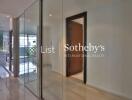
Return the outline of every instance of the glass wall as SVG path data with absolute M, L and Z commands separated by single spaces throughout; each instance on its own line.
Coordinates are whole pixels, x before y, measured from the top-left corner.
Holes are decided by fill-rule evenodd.
M 43 83 L 43 98 L 46 100 L 63 100 L 62 98 L 63 93 L 62 89 L 63 91 L 63 77 L 62 73 L 63 73 L 62 69 L 61 54 L 60 50 L 61 44 L 60 37 L 61 37 L 63 32 L 62 31 L 62 0 L 44 0 L 43 3 L 43 42 L 43 67 L 42 65 L 43 73 L 42 79 Z
M 19 68 L 19 74 L 20 78 L 24 83 L 27 88 L 31 90 L 34 94 L 38 95 L 38 82 L 42 81 L 42 88 L 43 98 L 46 100 L 62 100 L 63 90 L 63 75 L 62 62 L 59 61 L 62 60 L 60 47 L 62 47 L 62 43 L 60 39 L 61 38 L 63 34 L 62 29 L 63 28 L 62 21 L 62 0 L 56 0 L 53 7 L 53 1 L 51 0 L 44 0 L 43 5 L 43 24 L 42 43 L 42 52 L 43 50 L 42 59 L 42 79 L 38 79 L 39 71 L 37 65 L 38 62 L 37 57 L 36 48 L 37 50 L 37 41 L 40 40 L 37 36 L 38 36 L 39 28 L 39 2 L 34 3 L 34 4 L 27 9 L 25 11 L 19 18 L 19 63 L 20 61 Z
M 68 34 L 66 31 L 66 19 L 72 16 L 80 14 L 86 12 L 87 14 L 85 22 L 81 20 L 71 20 L 76 23 L 81 24 L 82 22 L 86 24 L 87 23 L 86 27 L 85 25 L 87 37 L 83 37 L 88 40 L 86 40 L 84 46 L 90 43 L 94 45 L 103 45 L 106 49 L 102 52 L 99 50 L 95 56 L 88 55 L 86 54 L 87 59 L 85 60 L 87 69 L 88 70 L 84 69 L 86 73 L 84 74 L 86 79 L 86 84 L 89 84 L 98 88 L 102 88 L 109 92 L 109 90 L 115 91 L 116 93 L 120 93 L 129 98 L 132 98 L 131 80 L 129 80 L 131 75 L 131 63 L 130 59 L 132 58 L 131 51 L 132 46 L 128 45 L 132 42 L 131 35 L 131 30 L 130 26 L 132 26 L 131 19 L 132 14 L 130 13 L 132 8 L 131 3 L 132 5 L 132 0 L 127 0 L 126 2 L 119 0 L 113 1 L 115 0 L 54 0 L 43 0 L 43 15 L 42 50 L 43 55 L 42 56 L 42 62 L 43 60 L 42 69 L 42 77 L 39 81 L 38 74 L 38 69 L 37 64 L 39 61 L 36 56 L 37 43 L 38 37 L 37 37 L 39 26 L 39 3 L 35 2 L 32 6 L 25 10 L 24 14 L 20 18 L 20 31 L 20 37 L 19 35 L 20 41 L 20 73 L 19 73 L 21 78 L 24 82 L 25 86 L 33 92 L 33 93 L 38 94 L 38 82 L 42 81 L 42 93 L 44 100 L 75 100 L 79 99 L 80 100 L 95 99 L 93 92 L 89 92 L 90 88 L 88 89 L 83 83 L 72 77 L 65 77 L 67 72 L 66 67 L 66 59 L 64 47 L 66 44 L 66 34 Z M 99 95 L 100 99 L 106 99 Z M 88 52 L 88 54 L 93 53 L 94 52 Z M 103 57 L 99 55 L 101 52 Z M 126 48 L 130 48 L 127 51 Z M 125 65 L 126 67 L 122 66 Z
M 5 67 L 8 71 L 9 69 L 9 63 L 10 59 L 9 56 L 10 58 L 9 47 L 9 32 L 4 31 L 0 31 L 0 66 Z
M 25 37 L 24 30 L 24 12 L 19 18 L 19 76 L 23 83 L 24 83 L 24 77 L 25 63 L 24 65 L 25 59 L 25 48 L 24 43 L 25 45 L 24 41 L 25 39 L 24 35 Z
M 39 32 L 39 1 L 37 1 L 30 6 L 30 7 L 25 10 L 22 16 L 20 16 L 19 21 L 19 26 L 20 24 L 19 31 L 19 63 L 20 61 L 19 68 L 19 74 L 20 78 L 24 83 L 25 86 L 36 95 L 38 96 L 39 91 L 38 88 L 39 79 L 38 76 L 39 76 L 38 72 L 38 68 L 37 63 L 38 63 L 37 52 L 37 45 L 38 37 L 37 39 Z

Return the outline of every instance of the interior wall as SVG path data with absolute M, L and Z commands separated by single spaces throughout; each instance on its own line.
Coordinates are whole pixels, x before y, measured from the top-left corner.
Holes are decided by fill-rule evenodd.
M 48 18 L 43 22 L 47 24 L 43 26 L 49 26 L 48 30 L 49 30 L 50 33 L 49 38 L 50 36 L 49 43 L 51 43 L 55 48 L 55 54 L 51 55 L 50 63 L 51 63 L 53 71 L 66 75 L 66 65 L 65 52 L 63 48 L 66 42 L 66 25 L 65 21 L 66 17 L 67 17 L 78 14 L 82 12 L 87 11 L 88 12 L 87 21 L 87 43 L 99 43 L 105 46 L 105 48 L 104 57 L 98 58 L 93 57 L 91 58 L 87 58 L 87 84 L 104 90 L 110 92 L 123 96 L 130 98 L 132 98 L 132 82 L 131 78 L 132 74 L 131 72 L 132 68 L 131 66 L 132 64 L 131 60 L 132 56 L 131 50 L 132 52 L 132 47 L 130 43 L 132 42 L 132 33 L 131 35 L 132 30 L 131 25 L 132 27 L 132 11 L 131 13 L 132 8 L 131 3 L 132 5 L 132 0 L 63 0 L 63 22 L 62 21 L 62 11 L 61 13 L 62 7 L 61 2 L 62 0 L 57 0 L 57 3 L 51 0 L 46 2 L 44 8 L 47 9 L 44 13 L 46 14 L 45 18 Z M 49 17 L 49 13 L 52 13 L 53 15 L 50 19 Z M 55 3 L 52 5 L 54 3 L 50 3 L 50 1 Z M 63 69 L 62 71 L 62 67 L 63 65 Z M 46 34 L 46 31 L 45 33 L 42 34 Z M 45 6 L 47 5 L 48 7 Z
M 87 61 L 87 84 L 104 90 L 110 92 L 129 98 L 132 98 L 132 82 L 131 78 L 132 74 L 131 72 L 132 68 L 131 66 L 132 64 L 130 58 L 131 60 L 132 55 L 131 50 L 132 52 L 132 47 L 130 44 L 132 41 L 131 37 L 131 33 L 132 29 L 130 27 L 132 24 L 132 15 L 131 11 L 132 9 L 132 5 L 131 7 L 132 1 L 130 0 L 82 0 L 84 1 L 76 0 L 64 0 L 63 2 L 63 6 L 64 24 L 63 22 L 64 28 L 64 32 L 62 40 L 63 44 L 65 44 L 66 33 L 65 32 L 65 18 L 82 12 L 87 11 L 88 12 L 87 21 L 88 19 L 87 25 L 88 23 L 87 32 L 87 43 L 100 43 L 105 46 L 105 48 L 104 57 L 100 58 L 94 58 L 96 57 L 88 58 Z M 63 71 L 65 75 L 65 70 L 66 66 L 65 61 L 66 60 L 64 56 L 65 52 L 64 50 L 63 53 L 63 67 L 64 65 Z

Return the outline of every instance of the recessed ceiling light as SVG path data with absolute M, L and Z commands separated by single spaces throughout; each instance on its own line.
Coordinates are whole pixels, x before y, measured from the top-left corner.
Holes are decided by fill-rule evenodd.
M 54 15 L 50 14 L 49 13 L 49 17 L 52 17 Z
M 8 15 L 5 17 L 10 18 L 10 16 Z

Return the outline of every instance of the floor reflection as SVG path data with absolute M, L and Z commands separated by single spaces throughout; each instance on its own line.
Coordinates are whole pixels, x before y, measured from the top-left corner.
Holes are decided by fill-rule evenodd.
M 73 78 L 68 78 L 64 77 L 61 75 L 53 71 L 51 67 L 45 66 L 44 65 L 43 72 L 43 90 L 44 90 L 43 94 L 45 98 L 45 100 L 129 100 L 127 99 L 122 97 L 116 96 L 112 94 L 105 92 L 102 91 L 89 86 L 84 85 L 82 82 L 77 80 Z
M 24 84 L 21 84 L 17 78 L 14 78 L 7 73 L 6 70 L 5 71 L 3 67 L 0 67 L 0 100 L 38 100 L 35 96 L 28 91 L 23 85 Z
M 37 75 L 37 68 L 36 64 L 35 64 L 31 61 L 25 60 L 27 61 L 22 61 L 22 58 L 20 61 L 20 65 L 19 78 L 25 85 L 25 86 L 37 96 L 38 94 L 38 88 L 37 90 L 38 85 L 37 80 L 38 80 Z
M 85 85 L 79 81 L 69 78 L 64 77 L 61 75 L 53 71 L 51 67 L 44 67 L 43 70 L 44 75 L 43 78 L 43 95 L 45 99 L 46 100 L 129 100 L 122 97 L 116 96 L 109 93 L 107 93 Z M 20 83 L 18 79 L 14 78 L 7 73 L 2 66 L 1 68 L 0 66 L 0 100 L 38 100 L 34 95 L 25 88 L 24 88 L 23 84 Z M 35 85 L 37 81 L 33 81 L 32 84 L 28 84 L 28 85 L 33 87 Z
M 99 90 L 91 87 L 89 86 L 84 85 L 83 83 L 73 78 L 68 78 L 64 77 L 61 75 L 53 71 L 51 66 L 43 66 L 43 96 L 45 99 L 46 100 L 128 100 L 128 99 L 121 97 L 105 92 Z M 36 81 L 33 81 L 31 86 L 31 84 L 28 85 L 32 87 L 35 86 L 36 82 L 35 84 Z

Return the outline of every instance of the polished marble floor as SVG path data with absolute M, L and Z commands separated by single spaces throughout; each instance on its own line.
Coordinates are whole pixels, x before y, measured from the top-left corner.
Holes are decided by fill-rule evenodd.
M 44 94 L 45 100 L 130 100 L 119 96 L 118 96 L 102 91 L 89 86 L 85 85 L 81 82 L 79 81 L 81 80 L 77 80 L 73 78 L 69 78 L 63 77 L 60 75 L 54 72 L 50 71 L 48 72 L 50 73 L 49 75 L 47 70 L 47 75 L 45 75 L 43 84 L 44 84 L 43 89 L 45 90 L 43 96 Z
M 45 70 L 44 68 L 43 85 L 43 96 L 45 99 L 46 100 L 130 100 L 122 97 L 121 97 L 105 92 L 102 91 L 85 85 L 79 81 L 75 80 L 71 78 L 67 78 L 57 73 L 52 71 L 50 68 L 46 68 Z M 24 87 L 22 83 L 20 83 L 18 79 L 14 78 L 7 73 L 1 66 L 0 68 L 0 100 L 38 100 L 34 95 L 25 88 Z M 33 88 L 35 83 L 34 84 L 35 80 L 34 82 L 30 83 L 30 88 Z
M 74 75 L 70 76 L 81 81 L 83 81 L 83 72 L 79 72 L 81 73 L 78 73 Z
M 43 96 L 45 99 L 46 100 L 130 100 L 123 97 L 117 96 L 110 93 L 105 92 L 94 88 L 83 84 L 81 81 L 71 77 L 72 78 L 68 78 L 64 77 L 61 75 L 53 71 L 52 70 L 50 67 L 44 67 L 43 70 Z M 35 90 L 35 86 L 34 85 L 36 84 L 35 81 L 31 83 L 30 84 L 29 86 L 31 90 Z
M 0 100 L 38 100 L 37 98 L 24 87 L 23 84 L 20 83 L 18 79 L 14 78 L 6 72 L 4 68 L 2 67 L 0 67 Z

